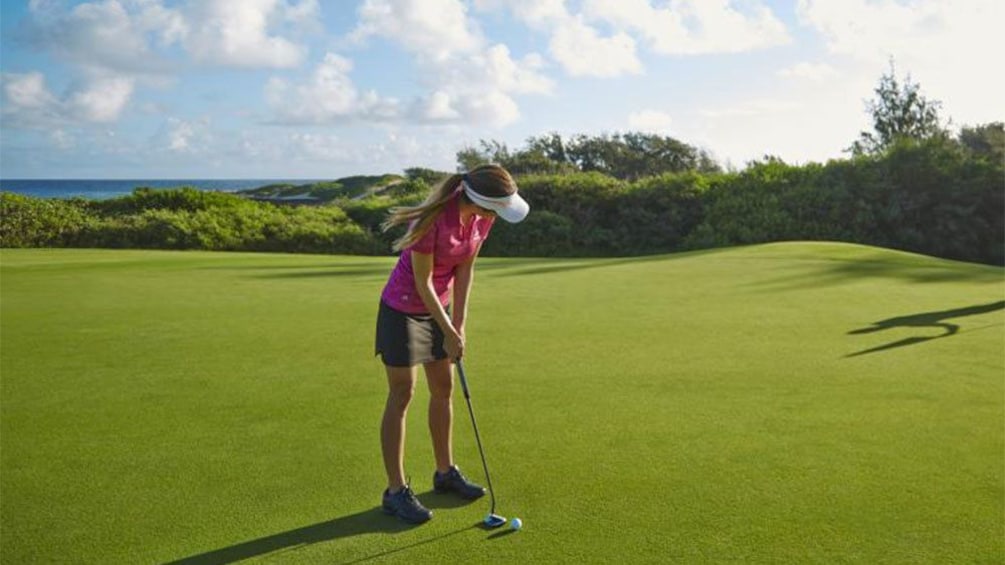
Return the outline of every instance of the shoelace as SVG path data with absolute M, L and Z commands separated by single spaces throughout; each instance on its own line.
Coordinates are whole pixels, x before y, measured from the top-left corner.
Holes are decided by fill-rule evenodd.
M 410 486 L 411 482 L 410 476 L 406 478 L 406 483 L 402 489 L 401 493 L 407 501 L 412 502 L 416 500 L 416 498 Z

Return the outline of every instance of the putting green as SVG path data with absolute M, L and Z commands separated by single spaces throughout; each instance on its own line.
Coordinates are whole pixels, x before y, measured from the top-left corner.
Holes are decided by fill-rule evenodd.
M 525 521 L 521 533 L 487 532 L 475 526 L 489 509 L 487 499 L 466 506 L 431 494 L 432 453 L 425 424 L 426 388 L 421 384 L 410 414 L 406 462 L 416 490 L 436 515 L 426 526 L 409 527 L 379 513 L 383 478 L 377 431 L 385 392 L 383 369 L 371 354 L 378 294 L 394 261 L 390 258 L 92 250 L 3 250 L 0 391 L 0 558 L 5 563 L 228 563 L 248 558 L 270 563 L 421 562 L 607 562 L 992 563 L 1005 559 L 1005 288 L 1003 270 L 842 243 L 789 243 L 655 257 L 597 260 L 480 260 L 470 314 L 467 371 L 501 513 Z M 455 453 L 470 478 L 484 478 L 460 389 L 455 400 Z

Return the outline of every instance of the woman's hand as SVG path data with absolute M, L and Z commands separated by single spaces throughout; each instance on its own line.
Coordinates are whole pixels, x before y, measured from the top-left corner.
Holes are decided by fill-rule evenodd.
M 447 333 L 444 337 L 444 348 L 449 359 L 454 360 L 462 358 L 464 350 L 464 339 L 463 335 L 455 331 Z

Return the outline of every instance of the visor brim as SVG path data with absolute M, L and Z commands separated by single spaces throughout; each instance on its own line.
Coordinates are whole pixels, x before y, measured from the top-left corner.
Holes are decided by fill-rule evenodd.
M 500 218 L 509 223 L 518 223 L 524 220 L 528 214 L 530 208 L 528 203 L 518 194 L 514 194 L 511 200 L 505 204 L 500 204 L 494 203 L 490 206 L 485 206 L 494 211 Z

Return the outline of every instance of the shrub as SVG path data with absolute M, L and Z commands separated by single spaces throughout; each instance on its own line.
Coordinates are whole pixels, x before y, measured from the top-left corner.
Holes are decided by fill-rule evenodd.
M 0 192 L 0 246 L 9 248 L 26 247 L 59 247 L 73 245 L 80 239 L 81 233 L 86 231 L 97 221 L 79 202 L 50 199 L 39 199 L 7 192 Z

